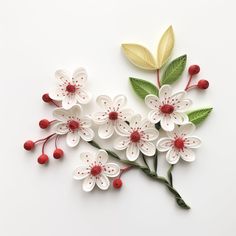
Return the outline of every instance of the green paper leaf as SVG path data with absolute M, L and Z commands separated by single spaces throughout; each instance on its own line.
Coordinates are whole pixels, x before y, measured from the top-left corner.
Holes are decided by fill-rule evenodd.
M 131 77 L 129 78 L 133 89 L 138 96 L 143 99 L 149 94 L 159 95 L 158 94 L 158 90 L 156 86 L 149 82 L 145 80 L 134 78 Z
M 209 114 L 212 110 L 214 108 L 203 108 L 201 109 L 195 110 L 191 112 L 188 113 L 189 121 L 195 124 L 196 125 L 200 124 L 201 123 L 207 118 Z
M 178 80 L 182 74 L 184 70 L 186 65 L 187 55 L 183 55 L 173 60 L 167 67 L 164 73 L 161 81 L 161 85 L 167 84 L 171 84 Z

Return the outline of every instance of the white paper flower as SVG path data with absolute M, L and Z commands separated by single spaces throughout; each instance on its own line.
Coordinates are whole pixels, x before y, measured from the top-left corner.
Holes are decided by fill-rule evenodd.
M 164 85 L 160 88 L 159 93 L 159 98 L 156 96 L 151 94 L 146 96 L 145 101 L 146 105 L 153 110 L 148 113 L 148 118 L 151 122 L 155 124 L 159 122 L 160 122 L 162 128 L 166 131 L 170 131 L 174 130 L 175 124 L 180 125 L 188 122 L 188 117 L 186 113 L 185 113 L 188 109 L 192 103 L 190 99 L 185 99 L 186 93 L 187 92 L 183 91 L 175 93 L 172 94 L 172 89 L 170 85 Z
M 107 164 L 108 156 L 107 152 L 103 150 L 99 150 L 96 155 L 96 156 L 91 153 L 87 152 L 81 153 L 80 157 L 82 161 L 82 165 L 77 168 L 74 172 L 73 176 L 75 180 L 80 180 L 84 179 L 83 184 L 83 190 L 87 192 L 91 191 L 94 188 L 95 184 L 102 190 L 106 190 L 109 188 L 110 182 L 108 178 L 109 177 L 114 177 L 118 176 L 120 172 L 120 168 L 117 164 L 113 163 L 108 163 Z
M 79 142 L 81 137 L 84 141 L 91 141 L 94 137 L 94 131 L 90 128 L 92 124 L 92 122 L 89 118 L 85 116 L 84 118 L 82 115 L 82 109 L 80 105 L 74 105 L 73 107 L 68 110 L 66 110 L 63 108 L 58 108 L 53 111 L 53 114 L 56 120 L 55 124 L 53 126 L 54 132 L 60 135 L 64 135 L 67 134 L 66 139 L 68 146 L 72 147 L 76 146 Z
M 84 89 L 84 85 L 87 79 L 87 74 L 84 68 L 79 68 L 73 73 L 72 77 L 69 72 L 62 70 L 57 70 L 55 73 L 55 77 L 58 83 L 57 88 L 49 92 L 49 96 L 54 100 L 58 101 L 62 101 L 62 107 L 66 109 L 70 108 L 74 105 L 78 103 L 82 104 L 86 104 L 90 101 L 91 97 L 89 93 L 85 90 Z
M 102 110 L 104 111 L 93 114 L 93 120 L 96 124 L 100 125 L 98 131 L 99 138 L 106 139 L 112 136 L 116 127 L 118 127 L 120 123 L 120 121 L 124 121 L 129 120 L 133 113 L 132 109 L 125 108 L 126 102 L 127 100 L 125 96 L 121 95 L 116 96 L 113 100 L 108 96 L 104 95 L 102 95 L 97 98 L 97 103 L 104 109 Z
M 171 164 L 176 164 L 179 160 L 181 157 L 184 161 L 191 162 L 195 160 L 195 155 L 193 151 L 190 149 L 194 148 L 198 148 L 201 144 L 201 140 L 197 137 L 193 136 L 188 136 L 195 130 L 195 126 L 191 123 L 186 124 L 179 127 L 177 125 L 174 130 L 170 132 L 167 132 L 168 137 L 162 138 L 157 142 L 157 149 L 161 152 L 167 152 L 166 156 L 166 160 Z
M 146 156 L 150 156 L 154 155 L 156 150 L 155 145 L 150 141 L 152 141 L 156 140 L 159 134 L 159 132 L 155 129 L 153 124 L 151 123 L 146 119 L 142 120 L 141 116 L 140 115 L 136 115 L 132 117 L 130 121 L 130 125 L 129 125 L 125 122 L 120 122 L 119 126 L 117 128 L 117 133 L 122 137 L 120 137 L 116 139 L 114 144 L 114 148 L 118 150 L 122 150 L 126 149 L 126 156 L 130 161 L 134 161 L 138 158 L 140 151 Z

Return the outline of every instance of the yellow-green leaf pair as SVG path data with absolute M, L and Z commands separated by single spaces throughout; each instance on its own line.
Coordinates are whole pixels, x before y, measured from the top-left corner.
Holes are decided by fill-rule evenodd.
M 148 70 L 156 70 L 161 68 L 167 61 L 171 53 L 174 46 L 174 35 L 172 26 L 170 26 L 164 33 L 161 38 L 157 49 L 156 57 L 154 57 L 152 53 L 145 47 L 141 45 L 137 44 L 122 44 L 122 47 L 126 56 L 129 60 L 131 62 L 136 66 L 143 69 Z

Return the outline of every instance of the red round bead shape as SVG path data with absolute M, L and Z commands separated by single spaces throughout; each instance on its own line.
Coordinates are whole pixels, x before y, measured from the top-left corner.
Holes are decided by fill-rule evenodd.
M 72 120 L 71 119 L 68 123 L 68 126 L 71 131 L 77 131 L 75 130 L 79 129 L 80 125 L 78 121 Z
M 56 149 L 55 149 L 53 153 L 53 157 L 56 159 L 59 159 L 63 157 L 64 153 L 62 149 L 58 148 Z
M 95 176 L 99 175 L 102 171 L 102 167 L 100 165 L 96 165 L 92 167 L 91 172 L 92 175 Z
M 192 75 L 198 74 L 200 71 L 200 67 L 197 65 L 191 65 L 188 70 L 189 74 Z
M 42 100 L 46 103 L 50 103 L 52 100 L 47 92 L 46 95 L 45 93 L 42 97 Z
M 24 149 L 28 151 L 32 150 L 34 148 L 35 144 L 33 141 L 29 140 L 25 142 L 24 145 Z
M 122 183 L 123 184 L 121 179 L 119 178 L 115 179 L 114 179 L 113 183 L 113 187 L 116 189 L 120 189 L 122 187 Z
M 139 132 L 137 131 L 133 131 L 130 136 L 131 141 L 137 143 L 135 142 L 139 142 L 141 138 L 141 136 Z
M 46 164 L 49 160 L 48 156 L 45 154 L 43 154 L 39 156 L 38 159 L 38 163 L 44 165 L 42 164 Z
M 112 112 L 110 112 L 109 115 L 109 119 L 112 120 L 117 120 L 118 118 L 118 113 L 114 111 Z
M 68 84 L 66 87 L 66 91 L 70 93 L 75 93 L 76 89 L 76 86 L 71 84 Z
M 185 141 L 181 138 L 177 138 L 174 142 L 174 146 L 178 149 L 182 149 L 181 150 L 185 147 L 184 142 Z
M 48 128 L 48 127 L 50 124 L 50 122 L 46 119 L 42 119 L 39 123 L 40 128 L 44 129 Z
M 197 86 L 198 88 L 203 90 L 208 88 L 209 86 L 209 82 L 206 80 L 199 80 Z
M 166 105 L 161 106 L 160 111 L 161 109 L 161 112 L 165 114 L 169 114 L 173 113 L 174 109 L 174 106 L 169 104 L 164 104 Z

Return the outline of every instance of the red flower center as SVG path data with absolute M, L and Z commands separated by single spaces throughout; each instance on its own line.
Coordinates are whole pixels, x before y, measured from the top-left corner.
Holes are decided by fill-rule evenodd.
M 72 121 L 69 121 L 68 126 L 71 131 L 73 131 L 77 130 L 80 126 L 79 122 L 74 120 L 70 120 Z
M 76 90 L 76 86 L 71 84 L 68 84 L 66 87 L 66 91 L 70 93 L 74 93 Z
M 100 174 L 102 170 L 101 166 L 97 165 L 93 167 L 92 166 L 91 173 L 93 176 L 96 176 Z
M 178 149 L 183 149 L 185 145 L 184 144 L 184 140 L 181 138 L 177 138 L 174 142 L 174 146 Z
M 136 143 L 137 142 L 141 139 L 141 136 L 139 132 L 137 131 L 133 131 L 130 136 L 131 141 Z
M 109 115 L 109 119 L 112 120 L 117 120 L 118 116 L 118 113 L 114 111 L 112 112 L 110 112 Z
M 174 110 L 174 106 L 168 104 L 164 104 L 166 105 L 161 106 L 160 110 L 162 111 L 160 112 L 167 114 L 171 114 Z

